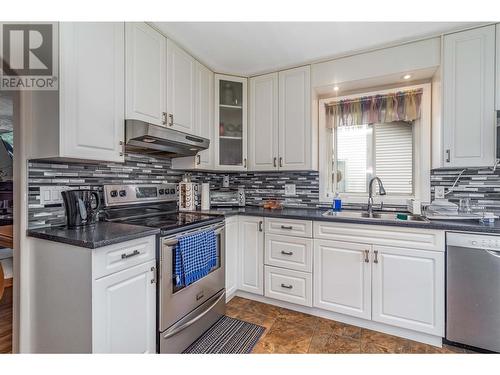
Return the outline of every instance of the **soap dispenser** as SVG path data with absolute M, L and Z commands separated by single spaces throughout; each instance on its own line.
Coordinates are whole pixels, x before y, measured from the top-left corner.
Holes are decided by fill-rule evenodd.
M 341 211 L 342 207 L 342 202 L 340 196 L 338 192 L 336 192 L 335 195 L 332 206 L 332 210 L 335 211 Z

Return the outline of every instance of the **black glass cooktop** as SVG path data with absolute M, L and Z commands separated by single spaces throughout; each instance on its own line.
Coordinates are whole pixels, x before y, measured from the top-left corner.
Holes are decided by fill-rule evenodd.
M 179 231 L 185 230 L 217 222 L 223 221 L 223 216 L 218 216 L 195 213 L 175 212 L 177 213 L 172 213 L 146 217 L 140 217 L 124 220 L 120 222 L 131 224 L 157 228 L 161 228 L 163 235 L 165 232 L 172 233 Z

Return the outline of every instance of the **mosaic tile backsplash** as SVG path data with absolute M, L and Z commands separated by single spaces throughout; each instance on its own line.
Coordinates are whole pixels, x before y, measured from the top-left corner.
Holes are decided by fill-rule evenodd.
M 127 155 L 125 163 L 68 163 L 56 161 L 40 160 L 31 160 L 28 165 L 29 185 L 28 208 L 28 228 L 61 225 L 65 224 L 65 212 L 62 204 L 41 204 L 40 186 L 68 186 L 77 188 L 87 188 L 102 191 L 102 184 L 142 183 L 147 184 L 155 183 L 180 182 L 183 172 L 171 169 L 171 159 L 158 159 L 136 155 Z
M 88 188 L 102 191 L 102 184 L 139 183 L 151 183 L 180 182 L 184 171 L 172 170 L 170 159 L 158 159 L 136 155 L 126 155 L 126 163 L 67 163 L 58 161 L 34 160 L 29 161 L 29 227 L 57 226 L 66 224 L 63 204 L 42 204 L 40 197 L 40 186 L 68 186 L 76 188 Z M 298 172 L 252 172 L 228 173 L 230 187 L 235 188 L 240 186 L 245 188 L 247 206 L 259 206 L 267 199 L 276 199 L 281 201 L 284 207 L 325 208 L 329 205 L 319 202 L 319 173 L 314 171 L 302 171 Z M 494 172 L 492 168 L 468 169 L 463 173 L 453 191 L 445 196 L 451 201 L 458 204 L 461 198 L 470 198 L 473 210 L 483 210 L 500 214 L 500 166 Z M 431 172 L 431 193 L 433 198 L 435 186 L 443 185 L 447 192 L 462 169 L 436 169 Z M 224 173 L 195 172 L 191 174 L 193 182 L 209 182 L 212 190 L 222 188 Z M 296 184 L 296 195 L 284 196 L 285 184 Z
M 319 173 L 315 171 L 301 171 L 299 172 L 249 172 L 233 173 L 229 174 L 229 185 L 234 188 L 241 187 L 245 188 L 246 204 L 250 206 L 261 206 L 266 199 L 273 199 L 281 201 L 284 207 L 292 207 L 315 208 L 321 205 L 319 202 Z M 192 173 L 192 181 L 200 183 L 206 182 L 210 183 L 211 189 L 216 189 L 221 188 L 224 174 L 212 173 L 204 173 Z M 296 194 L 289 196 L 284 195 L 285 184 L 295 184 L 296 188 Z
M 136 155 L 126 155 L 126 163 L 70 163 L 46 160 L 30 160 L 29 165 L 29 201 L 28 224 L 29 228 L 65 225 L 65 212 L 62 204 L 42 204 L 40 194 L 40 186 L 69 186 L 75 188 L 87 188 L 102 191 L 102 184 L 151 183 L 180 182 L 184 171 L 172 170 L 170 159 L 157 159 Z M 231 188 L 241 186 L 245 188 L 248 205 L 259 206 L 265 199 L 279 199 L 286 207 L 308 207 L 315 208 L 319 205 L 319 179 L 318 172 L 309 171 L 305 172 L 282 172 L 228 173 Z M 224 173 L 195 172 L 192 176 L 192 181 L 200 183 L 209 181 L 212 189 L 218 189 L 222 187 Z M 296 185 L 296 194 L 292 196 L 284 196 L 284 185 L 288 183 Z
M 492 212 L 500 214 L 500 165 L 495 171 L 491 168 L 472 168 L 466 169 L 451 192 L 445 196 L 450 201 L 458 205 L 461 198 L 470 198 L 471 202 L 471 207 L 473 211 L 481 211 Z M 431 195 L 434 200 L 434 190 L 436 186 L 445 186 L 445 192 L 448 192 L 455 180 L 463 169 L 437 169 L 431 171 Z

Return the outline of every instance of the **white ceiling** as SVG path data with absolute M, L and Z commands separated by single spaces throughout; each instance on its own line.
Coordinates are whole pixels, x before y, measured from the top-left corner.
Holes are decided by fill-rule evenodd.
M 216 72 L 247 76 L 273 71 L 321 59 L 343 55 L 356 51 L 373 48 L 402 41 L 406 41 L 428 36 L 432 36 L 473 25 L 473 23 L 443 22 L 157 22 L 152 23 L 167 36 L 173 39 L 194 56 Z

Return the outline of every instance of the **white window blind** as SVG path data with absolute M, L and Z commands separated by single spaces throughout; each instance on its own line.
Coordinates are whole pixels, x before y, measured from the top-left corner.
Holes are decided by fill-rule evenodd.
M 402 122 L 391 122 L 393 123 L 374 124 L 375 142 L 375 174 L 381 179 L 388 194 L 400 194 L 411 195 L 413 192 L 413 125 Z
M 400 122 L 342 127 L 337 128 L 336 137 L 337 150 L 336 151 L 337 191 L 345 193 L 366 193 L 369 180 L 375 176 L 381 178 L 388 195 L 413 195 L 413 125 L 408 123 Z

